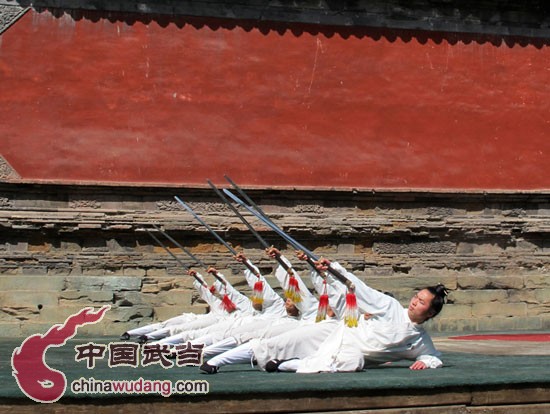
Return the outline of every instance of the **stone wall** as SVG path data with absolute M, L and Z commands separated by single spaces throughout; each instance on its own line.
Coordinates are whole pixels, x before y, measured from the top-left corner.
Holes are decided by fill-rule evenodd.
M 2 336 L 23 336 L 45 330 L 86 306 L 112 305 L 103 322 L 79 331 L 92 335 L 118 335 L 128 328 L 168 318 L 183 312 L 206 312 L 206 308 L 192 288 L 192 282 L 177 263 L 142 230 L 158 224 L 206 263 L 220 269 L 235 286 L 248 293 L 239 265 L 213 237 L 173 200 L 177 194 L 239 251 L 243 251 L 266 274 L 271 274 L 276 264 L 265 256 L 260 245 L 225 205 L 217 200 L 212 191 L 199 188 L 52 185 L 0 183 L 0 331 Z M 375 288 L 391 292 L 405 305 L 415 289 L 441 282 L 451 289 L 450 301 L 439 317 L 427 324 L 432 331 L 462 332 L 467 331 L 537 330 L 550 329 L 550 197 L 545 193 L 376 192 L 254 189 L 247 192 L 277 223 L 315 253 L 338 261 Z M 291 258 L 292 250 L 264 226 L 254 221 L 263 236 Z M 187 265 L 192 262 L 171 246 Z M 306 269 L 299 262 L 296 269 Z

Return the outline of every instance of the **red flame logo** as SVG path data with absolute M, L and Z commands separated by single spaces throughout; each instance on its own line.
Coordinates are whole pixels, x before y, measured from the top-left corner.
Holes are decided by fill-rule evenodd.
M 68 317 L 63 325 L 57 324 L 52 326 L 45 335 L 37 334 L 30 336 L 24 340 L 20 347 L 14 349 L 12 356 L 12 373 L 21 389 L 28 397 L 37 402 L 52 403 L 60 399 L 67 387 L 66 375 L 62 372 L 51 368 L 45 363 L 45 354 L 48 348 L 53 346 L 58 347 L 66 344 L 67 340 L 75 336 L 79 326 L 99 322 L 110 307 L 108 305 L 93 313 L 93 308 L 88 307 L 75 314 Z

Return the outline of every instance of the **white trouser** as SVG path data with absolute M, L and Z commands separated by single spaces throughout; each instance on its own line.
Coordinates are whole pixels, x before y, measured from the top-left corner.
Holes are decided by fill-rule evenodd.
M 229 337 L 205 347 L 202 352 L 203 358 L 207 358 L 215 356 L 235 348 L 238 344 L 237 340 L 233 337 Z
M 170 333 L 170 327 L 165 327 L 146 334 L 147 338 L 151 340 L 155 340 L 163 338 L 169 335 Z
M 162 323 L 155 323 L 153 324 L 152 324 L 140 327 L 127 331 L 126 333 L 131 336 L 136 336 L 136 337 L 144 335 L 162 328 Z
M 133 329 L 126 332 L 129 336 L 140 336 L 145 335 L 160 329 L 171 326 L 177 325 L 191 321 L 204 316 L 204 314 L 199 314 L 199 315 L 191 313 L 184 313 L 184 314 L 171 318 L 163 322 L 156 323 Z
M 174 335 L 181 332 L 195 330 L 203 328 L 219 322 L 223 317 L 217 314 L 209 313 L 195 320 L 183 324 L 175 325 L 170 328 L 170 335 Z
M 253 355 L 252 349 L 248 343 L 246 343 L 239 346 L 214 357 L 208 361 L 208 365 L 219 367 L 230 364 L 239 364 L 248 363 L 252 360 L 254 353 Z
M 241 364 L 251 362 L 254 355 L 251 347 L 246 343 L 219 355 L 209 360 L 208 365 L 219 367 L 231 364 Z M 298 368 L 300 361 L 299 359 L 292 359 L 282 363 L 278 366 L 279 371 L 295 372 Z M 204 351 L 203 356 L 204 358 Z
M 284 362 L 279 365 L 278 368 L 279 371 L 290 372 L 296 372 L 299 366 L 301 360 L 299 359 L 292 359 Z

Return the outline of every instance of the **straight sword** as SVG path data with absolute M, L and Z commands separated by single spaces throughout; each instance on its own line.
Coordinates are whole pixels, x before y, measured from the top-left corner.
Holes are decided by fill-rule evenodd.
M 148 234 L 173 258 L 180 264 L 185 271 L 189 270 L 189 268 L 173 253 L 153 234 L 147 229 L 145 229 Z M 197 275 L 193 275 L 194 278 L 203 286 L 207 288 L 209 288 L 208 287 L 204 280 L 203 280 Z
M 233 212 L 246 226 L 251 232 L 255 236 L 265 249 L 269 249 L 271 247 L 252 226 L 240 213 L 230 202 L 218 188 L 209 180 L 206 180 L 210 186 L 222 200 Z M 275 258 L 280 265 L 289 273 L 293 269 L 282 258 L 280 254 L 276 254 Z
M 168 234 L 162 230 L 157 226 L 153 223 L 153 227 L 162 234 L 179 248 L 183 251 L 189 256 L 198 264 L 204 268 L 207 271 L 209 267 L 203 262 L 184 247 Z M 227 283 L 216 273 L 218 272 L 208 272 L 210 273 L 219 281 L 223 284 Z
M 312 252 L 306 248 L 301 244 L 283 231 L 274 223 L 269 219 L 265 217 L 254 208 L 248 205 L 228 190 L 224 188 L 223 192 L 238 204 L 242 206 L 255 216 L 279 235 L 295 248 L 304 252 L 309 257 L 316 261 L 318 260 L 318 257 Z M 343 283 L 349 287 L 353 285 L 352 282 L 337 270 L 329 266 L 328 271 Z

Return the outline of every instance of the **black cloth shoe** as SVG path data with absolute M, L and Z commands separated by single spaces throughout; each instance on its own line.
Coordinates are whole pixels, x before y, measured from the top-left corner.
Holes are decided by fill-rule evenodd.
M 279 372 L 279 367 L 282 363 L 298 358 L 292 358 L 283 360 L 274 359 L 270 360 L 266 363 L 265 368 L 266 372 L 271 372 L 269 373 L 275 372 Z
M 286 360 L 271 359 L 273 360 L 270 360 L 266 363 L 265 368 L 266 372 L 270 372 L 270 373 L 274 372 L 278 372 L 278 367 Z
M 148 339 L 147 335 L 144 335 L 140 336 L 137 340 L 139 344 L 144 344 L 148 342 L 149 341 L 149 337 Z
M 128 340 L 130 339 L 130 335 L 126 332 L 125 332 L 121 335 L 120 339 L 123 340 Z
M 218 373 L 219 369 L 218 367 L 210 365 L 209 364 L 205 362 L 199 368 L 199 370 L 205 373 L 210 374 L 214 374 Z

